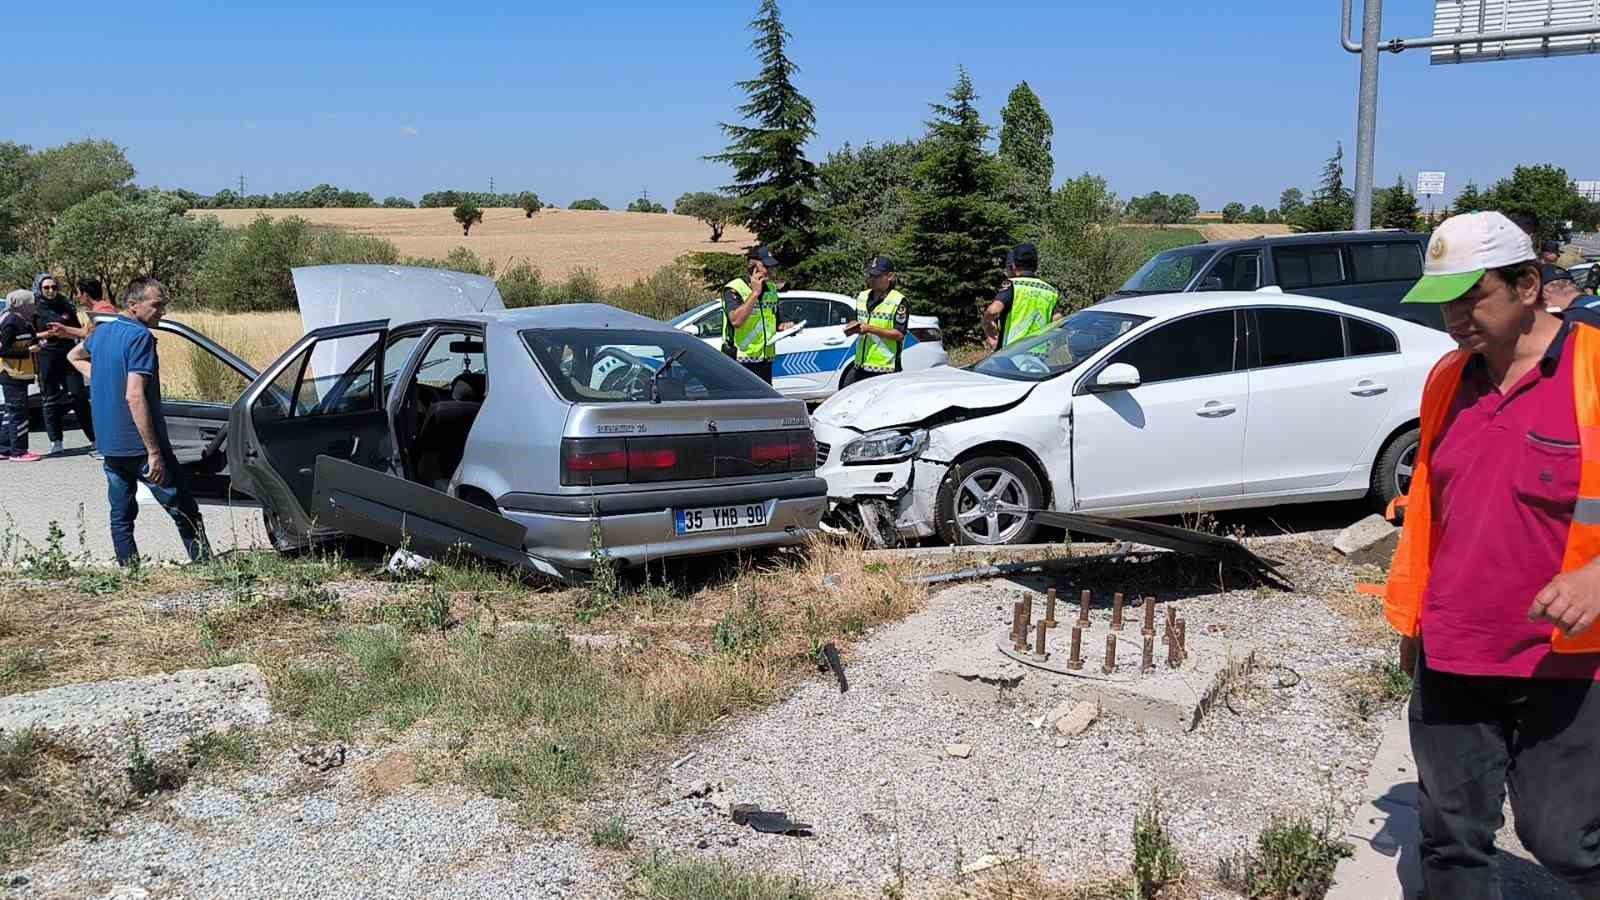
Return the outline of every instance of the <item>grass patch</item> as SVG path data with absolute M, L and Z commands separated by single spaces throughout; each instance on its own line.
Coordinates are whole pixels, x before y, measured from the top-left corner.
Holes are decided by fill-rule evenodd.
M 596 823 L 591 831 L 591 840 L 595 846 L 612 850 L 626 850 L 631 842 L 631 836 L 627 828 L 625 819 L 619 815 L 612 815 L 603 820 Z
M 823 895 L 799 879 L 763 874 L 742 869 L 725 860 L 665 859 L 653 855 L 640 866 L 636 875 L 634 894 L 652 900 L 818 900 Z
M 70 748 L 51 741 L 42 732 L 31 729 L 0 736 L 0 866 L 14 866 L 38 849 L 73 836 L 92 838 L 106 834 L 114 817 L 134 801 L 123 779 L 81 765 L 78 754 Z
M 261 756 L 260 748 L 255 738 L 243 731 L 233 730 L 222 732 L 210 732 L 190 738 L 185 744 L 183 755 L 188 766 L 197 771 L 219 771 L 240 769 L 258 762 Z
M 1344 686 L 1344 693 L 1353 714 L 1364 721 L 1407 700 L 1412 691 L 1412 680 L 1393 659 L 1385 659 L 1374 663 L 1348 677 Z
M 1182 867 L 1172 840 L 1164 827 L 1159 793 L 1152 791 L 1149 801 L 1137 811 L 1133 825 L 1133 850 L 1132 875 L 1136 898 L 1155 898 L 1164 887 L 1181 877 Z
M 1340 860 L 1353 854 L 1352 846 L 1334 836 L 1332 815 L 1328 815 L 1319 826 L 1303 816 L 1274 817 L 1258 837 L 1255 851 L 1223 866 L 1220 878 L 1224 884 L 1255 900 L 1321 900 L 1332 885 L 1334 870 Z
M 1167 250 L 1206 242 L 1204 235 L 1198 229 L 1185 227 L 1123 226 L 1122 230 L 1137 241 L 1141 249 L 1148 257 Z

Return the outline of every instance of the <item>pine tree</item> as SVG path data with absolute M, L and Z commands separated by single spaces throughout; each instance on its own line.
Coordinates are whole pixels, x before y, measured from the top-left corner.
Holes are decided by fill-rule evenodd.
M 1024 80 L 1012 90 L 1001 113 L 1002 124 L 999 134 L 999 157 L 1016 168 L 1024 181 L 1031 208 L 1027 212 L 1029 221 L 1037 223 L 1042 216 L 1053 182 L 1053 160 L 1051 152 L 1053 124 L 1038 97 Z
M 1005 171 L 999 161 L 983 149 L 990 132 L 976 109 L 977 96 L 964 66 L 948 96 L 949 104 L 930 104 L 937 117 L 927 123 L 926 155 L 914 170 L 917 187 L 911 198 L 911 211 L 900 241 L 901 275 L 909 296 L 917 297 L 920 306 L 940 315 L 944 326 L 959 336 L 974 336 L 978 330 L 980 303 L 992 295 L 1000 280 L 999 265 L 1011 241 L 1015 218 L 1005 206 L 991 199 Z
M 1374 224 L 1379 227 L 1394 228 L 1409 230 L 1415 229 L 1419 215 L 1416 196 L 1412 194 L 1402 175 L 1397 175 L 1397 181 L 1392 187 L 1374 192 Z
M 758 77 L 737 83 L 750 99 L 738 111 L 753 125 L 721 124 L 731 143 L 724 152 L 707 158 L 731 165 L 737 183 L 726 188 L 736 199 L 742 211 L 742 219 L 788 271 L 785 278 L 791 286 L 805 283 L 802 263 L 810 257 L 816 245 L 814 212 L 809 202 L 817 187 L 816 166 L 803 155 L 804 145 L 814 136 L 815 115 L 812 103 L 791 82 L 797 68 L 784 53 L 790 36 L 783 26 L 777 0 L 762 0 L 760 10 L 749 26 L 757 35 L 752 44 L 763 65 Z
M 1309 205 L 1300 210 L 1292 217 L 1287 217 L 1294 230 L 1303 232 L 1348 230 L 1353 227 L 1354 215 L 1354 200 L 1352 192 L 1344 186 L 1343 152 L 1341 143 L 1336 146 L 1336 152 L 1325 164 L 1321 182 Z

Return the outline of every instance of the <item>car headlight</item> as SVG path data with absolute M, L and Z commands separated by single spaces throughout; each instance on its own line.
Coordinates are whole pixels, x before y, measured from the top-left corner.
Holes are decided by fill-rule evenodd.
M 926 445 L 928 433 L 925 429 L 909 431 L 886 429 L 868 433 L 846 445 L 841 454 L 841 463 L 848 464 L 883 463 L 903 461 L 917 455 Z

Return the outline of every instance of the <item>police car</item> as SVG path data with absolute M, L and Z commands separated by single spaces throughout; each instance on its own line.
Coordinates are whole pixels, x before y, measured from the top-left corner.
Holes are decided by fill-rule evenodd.
M 855 298 L 831 292 L 793 291 L 781 293 L 777 320 L 798 325 L 779 335 L 773 372 L 773 386 L 785 397 L 820 402 L 838 391 L 843 377 L 854 363 L 857 336 L 844 333 L 845 325 L 856 320 Z M 946 365 L 948 361 L 937 316 L 911 315 L 902 356 L 903 371 L 913 371 Z M 723 342 L 723 319 L 719 300 L 713 299 L 678 316 L 667 323 L 678 329 L 700 337 L 706 344 L 720 349 Z

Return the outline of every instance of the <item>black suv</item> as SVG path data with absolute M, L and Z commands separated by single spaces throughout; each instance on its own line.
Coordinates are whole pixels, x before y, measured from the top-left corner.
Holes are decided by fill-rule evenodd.
M 1400 305 L 1401 298 L 1421 276 L 1428 235 L 1395 230 L 1295 234 L 1184 246 L 1159 253 L 1133 274 L 1111 298 L 1146 294 L 1200 291 L 1252 291 L 1268 288 L 1334 300 L 1437 328 L 1444 328 L 1437 305 Z

